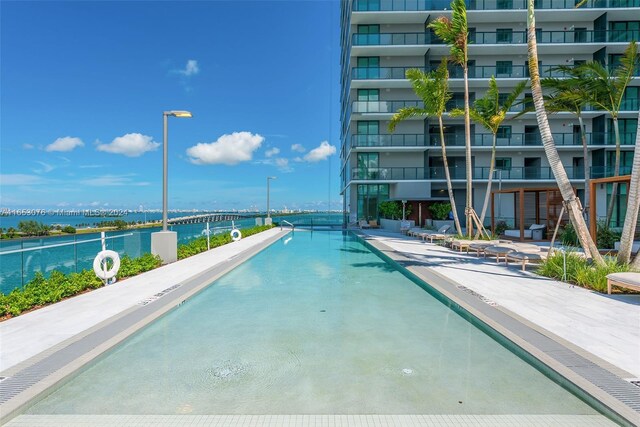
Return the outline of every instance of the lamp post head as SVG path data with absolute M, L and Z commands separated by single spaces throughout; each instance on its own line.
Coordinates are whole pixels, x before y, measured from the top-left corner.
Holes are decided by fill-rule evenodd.
M 192 118 L 192 113 L 188 111 L 180 110 L 174 110 L 170 111 L 165 111 L 163 114 L 167 116 L 171 116 L 181 118 Z
M 277 179 L 277 177 L 273 176 L 269 176 L 267 177 L 268 181 L 270 179 Z

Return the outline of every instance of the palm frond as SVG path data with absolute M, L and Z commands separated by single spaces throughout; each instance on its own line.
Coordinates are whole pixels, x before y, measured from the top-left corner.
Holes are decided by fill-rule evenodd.
M 452 14 L 451 19 L 444 16 L 439 17 L 428 25 L 441 40 L 449 46 L 452 60 L 459 64 L 465 64 L 467 58 L 468 32 L 468 25 L 466 13 L 466 7 L 465 0 L 453 0 L 451 3 Z
M 414 117 L 420 116 L 427 117 L 431 114 L 424 108 L 416 107 L 403 107 L 398 110 L 392 117 L 388 125 L 389 132 L 393 133 L 398 123 L 404 120 Z
M 517 99 L 522 93 L 525 89 L 529 81 L 525 80 L 518 83 L 510 93 L 501 106 L 501 110 L 506 113 L 513 106 Z

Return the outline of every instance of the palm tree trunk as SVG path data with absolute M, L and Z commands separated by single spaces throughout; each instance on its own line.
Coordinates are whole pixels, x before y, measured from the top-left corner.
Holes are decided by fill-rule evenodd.
M 469 210 L 473 208 L 472 189 L 472 180 L 473 168 L 471 152 L 470 114 L 468 78 L 467 54 L 465 50 L 465 61 L 463 65 L 464 81 L 464 85 L 465 89 L 464 94 L 464 108 L 465 114 L 464 118 L 465 122 L 465 143 L 466 165 L 466 220 L 467 234 L 470 239 L 472 236 L 472 217 Z
M 451 181 L 446 152 L 446 147 L 445 142 L 443 121 L 442 120 L 442 116 L 438 116 L 439 122 L 440 137 L 441 143 L 443 162 L 447 188 L 454 219 L 454 223 L 458 234 L 460 235 L 462 234 L 459 220 Z
M 588 222 L 590 220 L 596 220 L 594 219 L 590 219 L 586 216 L 589 211 L 590 195 L 590 191 L 589 180 L 590 182 L 589 166 L 588 147 L 586 133 L 584 124 L 582 116 L 578 112 L 578 117 L 580 128 L 583 150 L 584 164 L 583 162 L 584 172 L 584 215 Z
M 560 159 L 550 128 L 547 115 L 545 110 L 538 66 L 534 4 L 534 0 L 528 0 L 527 26 L 528 38 L 528 55 L 532 94 L 536 112 L 536 116 L 545 152 L 561 193 L 571 221 L 576 231 L 578 238 L 587 257 L 591 257 L 599 265 L 605 264 L 588 232 L 579 201 L 576 197 L 564 167 Z
M 497 136 L 497 135 L 495 132 L 493 135 L 492 153 L 490 162 L 490 166 L 487 185 L 484 201 L 480 217 L 480 223 L 484 225 L 484 221 L 490 198 L 491 191 L 492 185 L 492 179 L 495 166 Z M 481 230 L 477 231 L 476 238 L 481 235 Z
M 628 263 L 630 259 L 631 251 L 638 219 L 638 215 L 640 208 L 640 113 L 639 115 L 638 126 L 636 135 L 635 150 L 628 193 L 627 209 L 624 224 L 620 241 L 620 249 L 618 253 L 618 261 L 622 263 Z M 636 268 L 640 267 L 640 255 L 635 257 L 633 264 L 637 264 Z
M 615 157 L 614 174 L 615 177 L 619 176 L 620 162 L 620 139 L 618 123 L 617 117 L 612 118 L 613 122 L 615 135 L 616 145 Z M 612 189 L 611 198 L 608 207 L 606 217 L 606 225 L 609 226 L 611 220 L 616 198 L 618 190 L 618 183 L 612 183 Z

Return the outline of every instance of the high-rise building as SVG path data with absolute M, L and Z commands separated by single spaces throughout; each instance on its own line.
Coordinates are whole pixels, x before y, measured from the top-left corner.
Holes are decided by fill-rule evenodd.
M 408 68 L 432 71 L 450 51 L 426 25 L 442 15 L 451 16 L 449 0 L 343 0 L 341 7 L 341 190 L 348 222 L 377 218 L 379 203 L 386 200 L 404 200 L 420 207 L 424 218 L 429 203 L 448 200 L 436 117 L 414 117 L 399 124 L 392 135 L 388 130 L 388 122 L 400 107 L 421 105 L 404 74 Z M 537 41 L 541 76 L 563 76 L 553 69 L 559 65 L 577 65 L 586 61 L 598 61 L 614 68 L 631 40 L 640 40 L 640 0 L 590 0 L 576 10 L 577 0 L 536 0 Z M 471 103 L 485 94 L 490 77 L 494 75 L 501 91 L 505 97 L 517 83 L 528 78 L 526 27 L 526 0 L 469 0 L 467 4 L 469 35 L 469 90 Z M 493 189 L 557 187 L 543 148 L 534 112 L 513 119 L 522 105 L 515 105 L 498 131 L 496 164 Z M 575 115 L 565 112 L 549 115 L 549 121 L 562 162 L 579 196 L 584 195 L 584 161 L 591 177 L 612 176 L 615 154 L 614 130 L 610 114 L 589 106 L 583 113 L 588 141 L 588 157 L 584 158 L 578 120 Z M 465 142 L 463 119 L 446 116 L 445 121 L 447 155 L 459 216 L 464 217 L 465 199 Z M 619 116 L 619 129 L 622 146 L 620 175 L 630 172 L 637 125 L 640 91 L 640 78 L 635 77 L 625 95 Z M 490 130 L 471 122 L 474 208 L 479 212 L 483 204 L 489 171 L 492 137 Z M 524 210 L 529 222 L 543 222 L 537 207 L 560 202 L 545 200 L 550 193 L 528 192 Z M 520 213 L 515 196 L 506 194 L 496 200 L 495 215 L 511 224 Z M 463 107 L 464 87 L 461 68 L 451 64 L 449 85 L 453 95 L 448 107 Z M 598 186 L 598 214 L 604 216 L 612 185 Z M 614 211 L 614 220 L 624 218 L 626 188 L 623 184 Z M 521 97 L 530 96 L 528 89 Z

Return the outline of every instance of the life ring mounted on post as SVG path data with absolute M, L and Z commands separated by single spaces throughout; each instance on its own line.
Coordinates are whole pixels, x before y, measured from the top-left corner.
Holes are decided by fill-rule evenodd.
M 93 262 L 93 270 L 97 277 L 109 283 L 115 283 L 115 277 L 120 267 L 120 259 L 118 253 L 114 251 L 110 250 L 103 250 L 97 254 Z M 106 263 L 109 258 L 112 262 L 112 266 L 107 269 L 105 264 L 103 267 L 103 263 Z
M 231 230 L 230 235 L 233 241 L 237 241 L 241 239 L 242 237 L 241 231 L 235 228 Z

